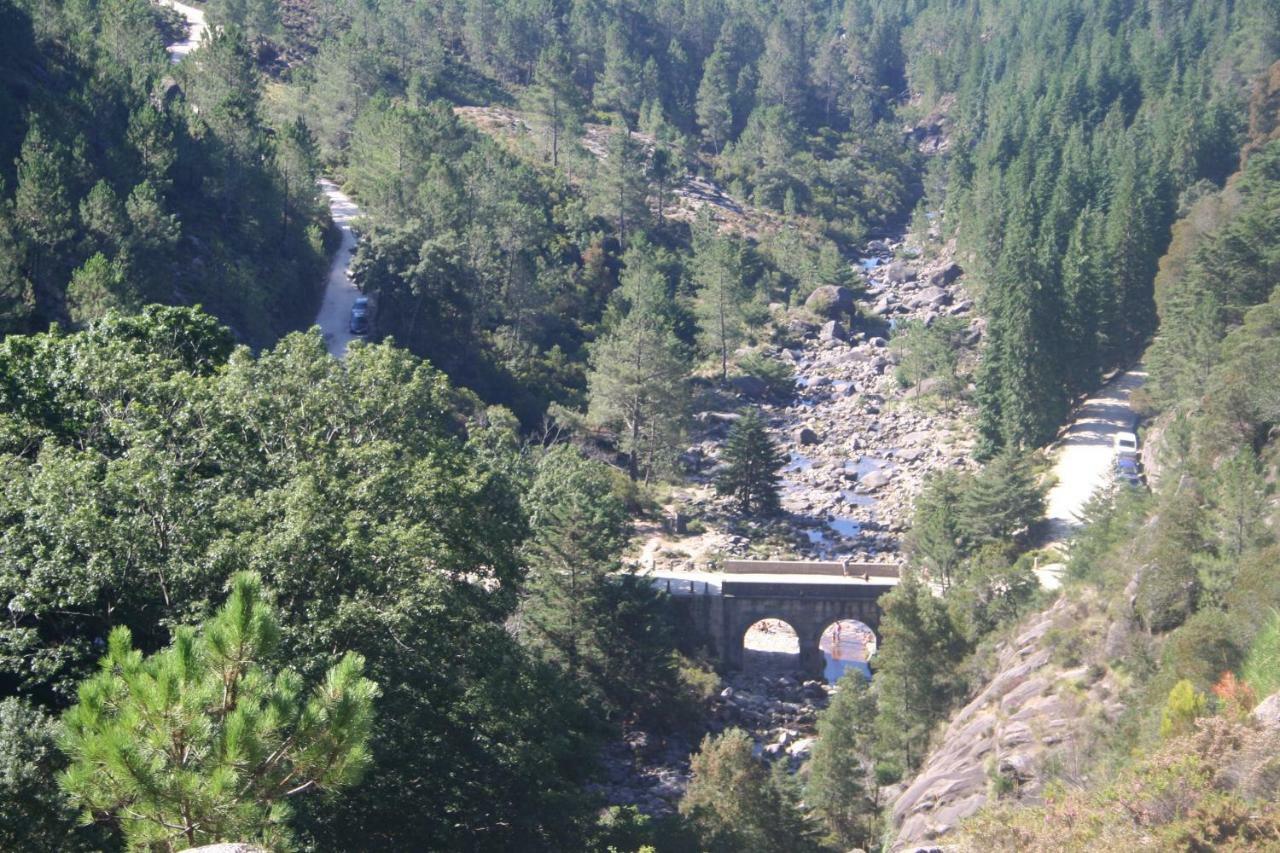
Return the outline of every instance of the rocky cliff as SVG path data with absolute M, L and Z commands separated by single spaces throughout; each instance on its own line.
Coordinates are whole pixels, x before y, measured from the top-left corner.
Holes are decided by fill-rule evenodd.
M 1078 778 L 1081 754 L 1091 732 L 1114 721 L 1123 710 L 1118 680 L 1105 666 L 1084 664 L 1105 641 L 1110 622 L 1095 594 L 1063 594 L 1048 609 L 1024 621 L 995 651 L 994 674 L 976 696 L 953 716 L 921 770 L 892 804 L 891 819 L 897 835 L 893 850 L 916 850 L 942 837 L 995 796 L 1035 802 L 1048 778 Z

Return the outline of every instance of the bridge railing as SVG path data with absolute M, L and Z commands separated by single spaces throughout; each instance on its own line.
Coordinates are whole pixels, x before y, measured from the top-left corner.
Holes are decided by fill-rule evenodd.
M 847 561 L 796 561 L 774 560 L 725 560 L 724 565 L 725 574 L 823 575 L 839 577 L 900 578 L 900 570 L 898 565 L 890 563 L 862 563 Z

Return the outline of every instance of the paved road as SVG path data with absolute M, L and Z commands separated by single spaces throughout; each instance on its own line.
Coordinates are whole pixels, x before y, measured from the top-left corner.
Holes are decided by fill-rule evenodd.
M 189 25 L 188 36 L 186 40 L 174 43 L 168 46 L 167 50 L 173 62 L 179 62 L 197 47 L 206 27 L 204 11 L 174 0 L 155 0 L 161 5 L 175 9 L 185 17 Z
M 1062 544 L 1080 524 L 1079 514 L 1090 497 L 1111 478 L 1114 455 L 1114 434 L 1131 430 L 1135 418 L 1128 404 L 1132 391 L 1141 386 L 1147 376 L 1144 368 L 1139 366 L 1116 377 L 1079 408 L 1075 420 L 1055 450 L 1056 459 L 1054 470 L 1057 482 L 1047 495 L 1047 512 L 1048 528 L 1044 545 Z
M 351 281 L 349 267 L 357 239 L 352 229 L 352 222 L 359 214 L 359 209 L 352 200 L 327 179 L 321 179 L 320 186 L 329 203 L 332 218 L 341 231 L 341 245 L 333 257 L 321 306 L 315 322 L 320 328 L 329 352 L 336 357 L 344 357 L 349 342 L 356 337 L 350 333 L 349 325 L 352 305 L 360 294 Z

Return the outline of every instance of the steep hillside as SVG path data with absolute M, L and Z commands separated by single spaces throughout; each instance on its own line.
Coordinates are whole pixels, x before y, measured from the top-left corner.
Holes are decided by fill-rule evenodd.
M 1161 471 L 1152 495 L 1126 491 L 1096 495 L 1086 509 L 1086 527 L 1071 542 L 1067 593 L 997 651 L 995 673 L 937 737 L 937 747 L 892 808 L 897 847 L 908 848 L 940 837 L 984 849 L 1054 849 L 1070 833 L 1082 843 L 1111 844 L 1134 833 L 1165 840 L 1201 835 L 1246 849 L 1273 835 L 1274 792 L 1252 782 L 1258 769 L 1240 769 L 1272 734 L 1233 722 L 1276 689 L 1277 557 L 1275 533 L 1280 502 L 1274 491 L 1280 455 L 1276 432 L 1280 419 L 1272 377 L 1279 369 L 1280 254 L 1274 249 L 1280 236 L 1280 148 L 1255 110 L 1253 127 L 1260 133 L 1244 148 L 1243 167 L 1220 192 L 1201 198 L 1175 230 L 1174 249 L 1160 267 L 1161 324 L 1146 358 L 1153 379 L 1144 404 L 1157 417 L 1145 451 Z M 1188 802 L 1225 790 L 1216 805 L 1124 817 L 1105 809 L 1092 823 L 1069 828 L 1069 810 L 1164 796 L 1160 775 L 1168 766 L 1185 768 Z M 1265 78 L 1254 104 L 1267 102 Z

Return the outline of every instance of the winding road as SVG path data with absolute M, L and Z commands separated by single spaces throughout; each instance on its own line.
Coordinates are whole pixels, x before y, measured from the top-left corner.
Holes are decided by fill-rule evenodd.
M 319 185 L 328 202 L 332 219 L 341 232 L 341 243 L 332 260 L 321 305 L 314 324 L 320 328 L 329 354 L 340 358 L 345 355 L 348 345 L 356 336 L 350 333 L 350 316 L 353 303 L 360 294 L 352 282 L 349 271 L 351 259 L 357 242 L 351 223 L 359 216 L 359 207 L 330 180 L 321 178 Z M 172 62 L 179 63 L 197 47 L 207 26 L 204 11 L 175 0 L 155 0 L 161 5 L 174 9 L 183 15 L 188 24 L 188 33 L 184 40 L 170 44 L 166 47 Z
M 1061 551 L 1072 534 L 1080 525 L 1080 513 L 1093 494 L 1111 480 L 1114 457 L 1114 435 L 1132 430 L 1136 419 L 1130 405 L 1131 393 L 1143 384 L 1147 375 L 1142 365 L 1116 376 L 1093 397 L 1085 401 L 1075 413 L 1075 419 L 1051 451 L 1055 458 L 1053 471 L 1056 481 L 1046 497 L 1046 532 L 1043 545 Z M 1051 588 L 1057 586 L 1058 564 L 1053 564 L 1040 573 L 1042 584 Z
M 351 308 L 360 293 L 352 281 L 349 270 L 351 260 L 357 241 L 352 226 L 353 220 L 359 216 L 359 207 L 333 183 L 327 179 L 320 179 L 320 186 L 328 201 L 333 221 L 341 232 L 341 244 L 332 259 L 323 299 L 314 324 L 321 329 L 328 351 L 335 357 L 343 357 L 351 340 L 357 337 L 350 332 Z
M 205 15 L 204 11 L 175 0 L 155 0 L 158 4 L 178 11 L 186 20 L 188 24 L 188 32 L 185 40 L 168 45 L 167 50 L 173 63 L 179 62 L 195 49 L 198 45 L 206 28 Z

